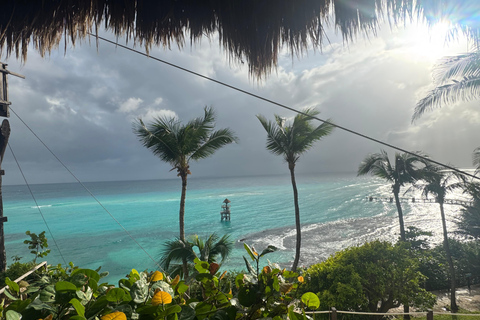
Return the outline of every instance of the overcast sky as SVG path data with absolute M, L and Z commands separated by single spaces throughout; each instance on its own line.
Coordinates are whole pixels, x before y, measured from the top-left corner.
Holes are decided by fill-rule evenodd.
M 266 133 L 255 116 L 260 113 L 273 120 L 274 113 L 291 118 L 294 113 L 160 63 L 156 61 L 101 41 L 97 48 L 93 39 L 90 44 L 86 41 L 73 47 L 68 43 L 66 54 L 62 46 L 43 59 L 31 48 L 25 65 L 13 58 L 1 57 L 11 71 L 25 75 L 26 79 L 9 76 L 10 106 L 61 160 L 83 181 L 132 180 L 174 178 L 176 174 L 141 144 L 132 132 L 132 121 L 139 116 L 148 122 L 155 116 L 175 116 L 185 121 L 202 115 L 204 106 L 213 106 L 217 113 L 217 128 L 230 127 L 240 139 L 239 144 L 227 146 L 208 159 L 191 164 L 192 177 L 286 174 L 288 169 L 282 158 L 271 154 L 265 148 Z M 425 28 L 409 27 L 396 30 L 384 26 L 377 37 L 361 38 L 347 45 L 333 32 L 328 32 L 330 41 L 321 52 L 310 51 L 300 58 L 292 58 L 286 50 L 281 53 L 278 69 L 260 83 L 249 78 L 247 65 L 231 63 L 215 38 L 206 39 L 192 47 L 187 45 L 183 50 L 158 48 L 151 49 L 151 55 L 297 109 L 316 106 L 322 118 L 330 118 L 338 124 L 411 151 L 421 150 L 436 160 L 460 167 L 471 167 L 471 152 L 479 145 L 480 101 L 463 103 L 429 112 L 413 125 L 410 121 L 417 100 L 432 88 L 431 68 L 437 59 L 445 55 L 467 52 L 468 46 L 464 38 L 444 45 L 444 31 L 439 27 L 428 32 Z M 385 149 L 391 156 L 395 151 L 337 129 L 301 158 L 297 166 L 297 173 L 332 172 L 355 172 L 365 155 Z M 10 143 L 30 183 L 72 182 L 75 181 L 13 113 L 10 118 L 12 130 Z M 24 183 L 8 148 L 2 166 L 6 172 L 4 184 Z M 105 37 L 113 39 L 112 34 L 104 33 Z

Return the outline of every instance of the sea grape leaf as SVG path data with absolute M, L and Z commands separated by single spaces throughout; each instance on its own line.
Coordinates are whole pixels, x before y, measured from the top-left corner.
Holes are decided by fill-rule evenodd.
M 125 290 L 124 290 L 120 288 L 113 288 L 107 292 L 106 297 L 108 301 L 117 303 L 121 302 L 126 294 Z
M 269 253 L 272 253 L 278 250 L 278 248 L 274 246 L 270 245 L 265 249 L 263 250 L 259 257 L 261 257 Z
M 6 313 L 6 320 L 20 320 L 21 318 L 21 314 L 13 310 L 8 310 Z
M 311 292 L 306 292 L 308 293 L 303 294 L 301 298 L 302 302 L 309 308 L 311 309 L 315 309 L 319 308 L 320 304 L 320 301 L 317 295 Z
M 238 299 L 242 306 L 249 307 L 253 305 L 256 301 L 257 296 L 256 287 L 243 287 L 239 290 L 238 295 Z
M 254 252 L 250 246 L 248 244 L 244 243 L 244 247 L 247 252 L 251 258 L 253 262 L 254 260 L 255 262 L 256 258 L 253 252 Z
M 142 280 L 137 280 L 132 286 L 130 290 L 130 294 L 134 302 L 138 304 L 142 303 L 147 299 L 148 295 L 148 285 L 146 281 Z
M 172 296 L 174 296 L 174 291 L 171 286 L 167 283 L 163 281 L 158 281 L 152 285 L 151 288 L 154 291 L 158 288 L 168 293 Z M 187 288 L 188 290 L 188 287 Z
M 18 294 L 19 290 L 19 285 L 15 282 L 9 279 L 9 277 L 6 277 L 5 279 L 5 283 L 10 289 L 11 290 Z
M 73 283 L 66 281 L 59 281 L 55 284 L 55 288 L 56 292 L 61 292 L 76 291 L 77 289 L 77 288 Z
M 96 271 L 89 269 L 77 269 L 72 272 L 72 275 L 78 274 L 80 273 L 85 275 L 89 278 L 95 280 L 97 283 L 100 279 L 100 275 Z
M 70 303 L 74 308 L 78 315 L 84 317 L 85 313 L 85 308 L 80 302 L 78 299 L 75 298 L 70 300 Z
M 254 269 L 251 265 L 249 261 L 244 257 L 243 258 L 244 260 L 248 271 L 253 275 L 255 275 L 256 278 L 256 271 Z

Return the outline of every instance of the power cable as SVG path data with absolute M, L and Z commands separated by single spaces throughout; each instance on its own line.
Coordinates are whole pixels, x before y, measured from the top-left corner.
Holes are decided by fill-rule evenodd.
M 39 212 L 44 222 L 53 241 L 65 265 L 67 265 L 67 263 L 59 247 L 43 214 L 31 188 L 18 161 L 14 152 L 11 146 L 11 143 L 8 143 L 8 146 L 18 167 L 21 174 L 30 193 L 35 203 L 35 205 Z
M 377 139 L 347 128 L 326 120 L 324 120 L 315 116 L 312 116 L 288 106 L 237 87 L 215 79 L 209 77 L 191 70 L 161 59 L 151 56 L 150 55 L 137 50 L 115 42 L 94 34 L 88 32 L 87 34 L 103 41 L 144 56 L 172 67 L 186 72 L 237 91 L 255 98 L 294 112 L 300 114 L 304 115 L 335 127 L 339 129 L 361 137 L 374 142 L 408 154 L 415 156 L 424 160 L 430 162 L 472 178 L 480 180 L 480 177 L 476 176 L 453 167 L 404 149 Z
M 89 194 L 101 207 L 124 231 L 142 250 L 153 262 L 160 270 L 164 271 L 159 264 L 146 250 L 130 233 L 109 211 L 98 199 L 76 176 L 58 157 L 43 141 L 25 122 L 10 106 L 10 110 L 27 128 L 41 143 L 55 158 L 67 171 Z

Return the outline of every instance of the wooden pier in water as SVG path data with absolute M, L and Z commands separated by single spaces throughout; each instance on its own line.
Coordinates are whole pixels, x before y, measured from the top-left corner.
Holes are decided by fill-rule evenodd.
M 230 221 L 230 207 L 229 203 L 232 202 L 226 198 L 223 202 L 223 205 L 221 206 L 222 210 L 220 213 L 221 215 L 221 221 Z
M 399 198 L 400 202 L 421 203 L 437 203 L 439 202 L 435 199 L 424 199 L 420 198 L 420 199 L 413 197 L 409 198 L 401 197 L 403 198 Z M 468 206 L 472 205 L 473 201 L 469 200 L 449 199 L 445 199 L 443 204 L 459 205 Z M 388 202 L 393 203 L 395 198 L 391 197 L 387 198 L 377 197 L 376 197 L 371 196 L 366 198 L 370 202 Z

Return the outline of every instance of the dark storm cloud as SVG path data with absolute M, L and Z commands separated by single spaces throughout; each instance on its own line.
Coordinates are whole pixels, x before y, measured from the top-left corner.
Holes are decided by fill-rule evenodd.
M 107 180 L 175 178 L 168 164 L 162 163 L 138 142 L 131 128 L 133 119 L 141 117 L 147 121 L 156 116 L 174 116 L 186 120 L 202 115 L 204 105 L 213 106 L 217 112 L 217 128 L 230 127 L 240 139 L 240 144 L 226 146 L 212 157 L 192 164 L 192 177 L 210 176 L 275 174 L 286 173 L 288 169 L 281 158 L 265 151 L 265 133 L 255 116 L 260 113 L 271 119 L 275 113 L 288 117 L 295 115 L 291 112 L 180 71 L 112 45 L 100 42 L 99 46 L 84 44 L 68 50 L 65 56 L 62 50 L 43 60 L 32 51 L 25 66 L 9 58 L 9 69 L 25 75 L 25 80 L 10 77 L 10 98 L 12 107 L 81 180 Z M 150 54 L 295 108 L 316 107 L 321 111 L 320 117 L 333 119 L 336 123 L 411 150 L 421 150 L 461 166 L 468 165 L 471 152 L 476 145 L 478 118 L 474 104 L 462 104 L 464 112 L 453 121 L 458 125 L 468 122 L 464 129 L 448 136 L 449 143 L 455 143 L 455 157 L 448 152 L 441 135 L 452 124 L 445 117 L 429 115 L 414 125 L 410 124 L 411 113 L 420 93 L 431 85 L 430 63 L 412 59 L 403 52 L 410 44 L 388 31 L 377 38 L 345 46 L 340 42 L 333 41 L 322 54 L 310 52 L 298 62 L 283 52 L 278 69 L 264 81 L 256 82 L 249 79 L 246 65 L 231 65 L 215 43 L 178 50 L 153 49 Z M 320 142 L 299 161 L 297 172 L 325 172 L 354 171 L 366 154 L 378 151 L 384 147 L 338 130 Z M 32 182 L 74 181 L 13 115 L 11 145 Z M 8 152 L 4 161 L 6 183 L 22 183 L 11 156 Z M 446 108 L 439 110 L 446 115 L 454 112 Z

